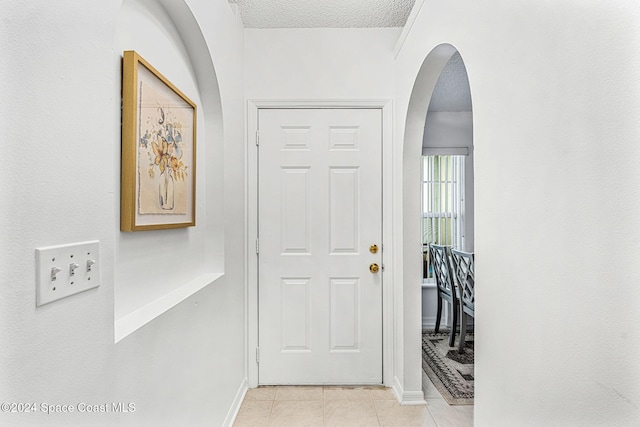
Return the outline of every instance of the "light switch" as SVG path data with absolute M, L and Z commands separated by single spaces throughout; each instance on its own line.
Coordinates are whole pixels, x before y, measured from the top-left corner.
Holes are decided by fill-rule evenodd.
M 36 248 L 36 306 L 40 306 L 74 294 L 98 287 L 100 283 L 99 241 L 90 241 L 73 244 Z

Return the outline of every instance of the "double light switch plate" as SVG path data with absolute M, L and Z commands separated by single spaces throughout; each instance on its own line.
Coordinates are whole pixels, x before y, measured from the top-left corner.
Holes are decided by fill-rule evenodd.
M 41 306 L 68 296 L 94 288 L 98 287 L 100 282 L 99 241 L 90 241 L 79 243 L 39 248 L 36 248 L 36 306 Z

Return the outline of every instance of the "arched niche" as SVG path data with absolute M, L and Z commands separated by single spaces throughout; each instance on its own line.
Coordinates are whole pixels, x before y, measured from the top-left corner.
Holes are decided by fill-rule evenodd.
M 128 233 L 117 232 L 115 246 L 115 334 L 118 341 L 218 278 L 224 273 L 224 134 L 221 98 L 212 52 L 199 23 L 185 0 L 122 0 L 114 44 L 115 55 L 119 58 L 124 50 L 135 50 L 197 104 L 196 151 L 196 227 Z M 142 311 L 152 314 L 141 317 L 137 315 Z M 172 296 L 180 294 L 180 300 Z M 174 292 L 179 289 L 188 291 Z

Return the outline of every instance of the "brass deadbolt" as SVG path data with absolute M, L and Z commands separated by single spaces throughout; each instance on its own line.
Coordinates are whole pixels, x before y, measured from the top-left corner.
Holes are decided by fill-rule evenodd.
M 372 244 L 369 249 L 370 253 L 375 254 L 378 252 L 378 246 L 376 244 Z

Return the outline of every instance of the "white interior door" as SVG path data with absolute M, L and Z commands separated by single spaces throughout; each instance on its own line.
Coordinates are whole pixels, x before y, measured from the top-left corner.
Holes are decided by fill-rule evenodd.
M 259 254 L 259 384 L 382 384 L 382 160 L 382 109 L 260 109 L 258 117 L 259 139 L 259 212 L 258 216 Z M 372 264 L 380 265 L 380 271 L 373 273 L 369 269 Z M 378 253 L 372 253 L 370 245 L 378 245 Z

